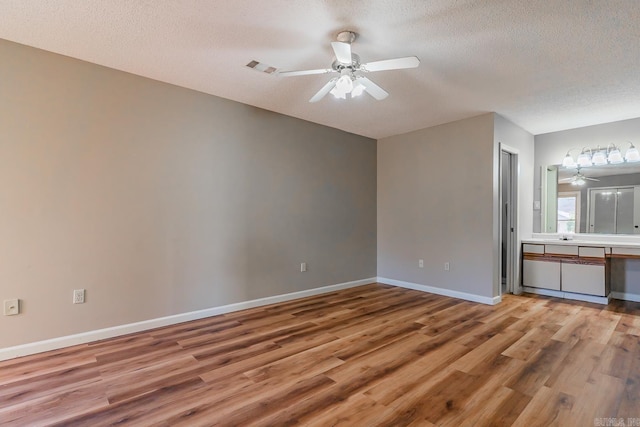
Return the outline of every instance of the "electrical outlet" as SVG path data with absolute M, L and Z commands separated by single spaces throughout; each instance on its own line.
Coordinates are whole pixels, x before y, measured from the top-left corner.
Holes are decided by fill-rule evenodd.
M 418 262 L 418 267 L 420 268 L 424 268 L 424 261 L 423 259 L 419 259 Z
M 450 271 L 450 264 L 449 262 L 445 262 L 444 265 L 444 270 L 446 271 Z
M 85 289 L 78 289 L 73 291 L 73 304 L 81 304 L 85 302 Z
M 307 264 L 308 263 L 304 262 L 300 264 L 300 271 L 302 272 L 306 272 L 307 270 Z
M 19 299 L 15 298 L 17 299 L 9 299 L 4 301 L 4 310 L 3 312 L 5 316 L 7 316 L 16 315 L 20 313 L 20 304 Z

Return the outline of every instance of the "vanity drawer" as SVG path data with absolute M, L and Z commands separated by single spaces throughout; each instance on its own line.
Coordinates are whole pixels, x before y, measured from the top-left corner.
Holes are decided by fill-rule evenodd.
M 578 251 L 578 255 L 581 257 L 600 258 L 604 258 L 605 256 L 605 248 L 601 247 L 579 247 Z
M 523 252 L 526 253 L 540 254 L 544 254 L 545 250 L 545 245 L 539 244 L 523 244 Z
M 640 249 L 638 248 L 632 248 L 616 247 L 612 247 L 612 254 L 615 255 L 623 255 L 640 256 Z
M 545 245 L 545 253 L 555 255 L 578 255 L 578 246 L 568 245 Z

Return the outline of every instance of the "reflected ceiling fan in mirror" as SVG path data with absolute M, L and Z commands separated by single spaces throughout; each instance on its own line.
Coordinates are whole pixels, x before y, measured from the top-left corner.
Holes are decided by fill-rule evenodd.
M 346 99 L 348 94 L 351 98 L 361 95 L 364 91 L 377 100 L 384 100 L 389 94 L 383 89 L 364 75 L 370 72 L 404 69 L 417 67 L 420 63 L 419 59 L 414 56 L 383 60 L 366 63 L 361 63 L 358 55 L 352 52 L 351 45 L 356 40 L 356 33 L 351 31 L 342 31 L 337 36 L 337 41 L 331 43 L 336 59 L 332 64 L 331 68 L 295 71 L 283 71 L 276 73 L 280 76 L 285 77 L 335 73 L 339 75 L 330 80 L 308 101 L 312 103 L 319 101 L 329 93 L 340 99 Z
M 587 177 L 583 174 L 582 174 L 580 170 L 580 166 L 577 166 L 577 170 L 575 174 L 569 178 L 562 179 L 557 182 L 562 183 L 568 183 L 572 185 L 579 186 L 581 186 L 585 184 L 587 180 L 592 181 L 600 181 L 599 179 Z

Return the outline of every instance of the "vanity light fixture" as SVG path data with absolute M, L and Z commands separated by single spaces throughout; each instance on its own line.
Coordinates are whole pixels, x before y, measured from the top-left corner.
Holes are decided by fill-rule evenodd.
M 615 144 L 610 143 L 605 150 L 598 146 L 595 150 L 584 146 L 575 161 L 570 151 L 577 149 L 575 148 L 568 150 L 562 162 L 563 168 L 584 168 L 592 166 L 603 166 L 609 164 L 620 164 L 626 162 L 631 163 L 640 162 L 640 151 L 629 141 L 630 147 L 623 156 L 622 152 Z

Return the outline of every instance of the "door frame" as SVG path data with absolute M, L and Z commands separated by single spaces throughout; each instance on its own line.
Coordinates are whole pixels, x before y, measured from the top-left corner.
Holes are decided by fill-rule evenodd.
M 500 207 L 499 230 L 499 244 L 502 244 L 503 217 L 502 213 L 503 203 L 503 187 L 502 179 L 504 168 L 502 157 L 503 152 L 508 153 L 511 157 L 512 168 L 508 172 L 510 176 L 511 185 L 509 210 L 511 222 L 506 229 L 511 230 L 510 235 L 507 240 L 506 261 L 506 266 L 507 272 L 506 276 L 507 282 L 506 287 L 507 293 L 519 294 L 523 292 L 520 280 L 521 265 L 520 260 L 520 240 L 518 223 L 519 213 L 519 173 L 520 167 L 519 154 L 519 150 L 499 142 L 499 201 Z M 500 285 L 500 295 L 502 295 L 502 286 Z M 502 251 L 500 251 L 500 258 L 502 257 Z M 502 265 L 502 258 L 499 263 Z

